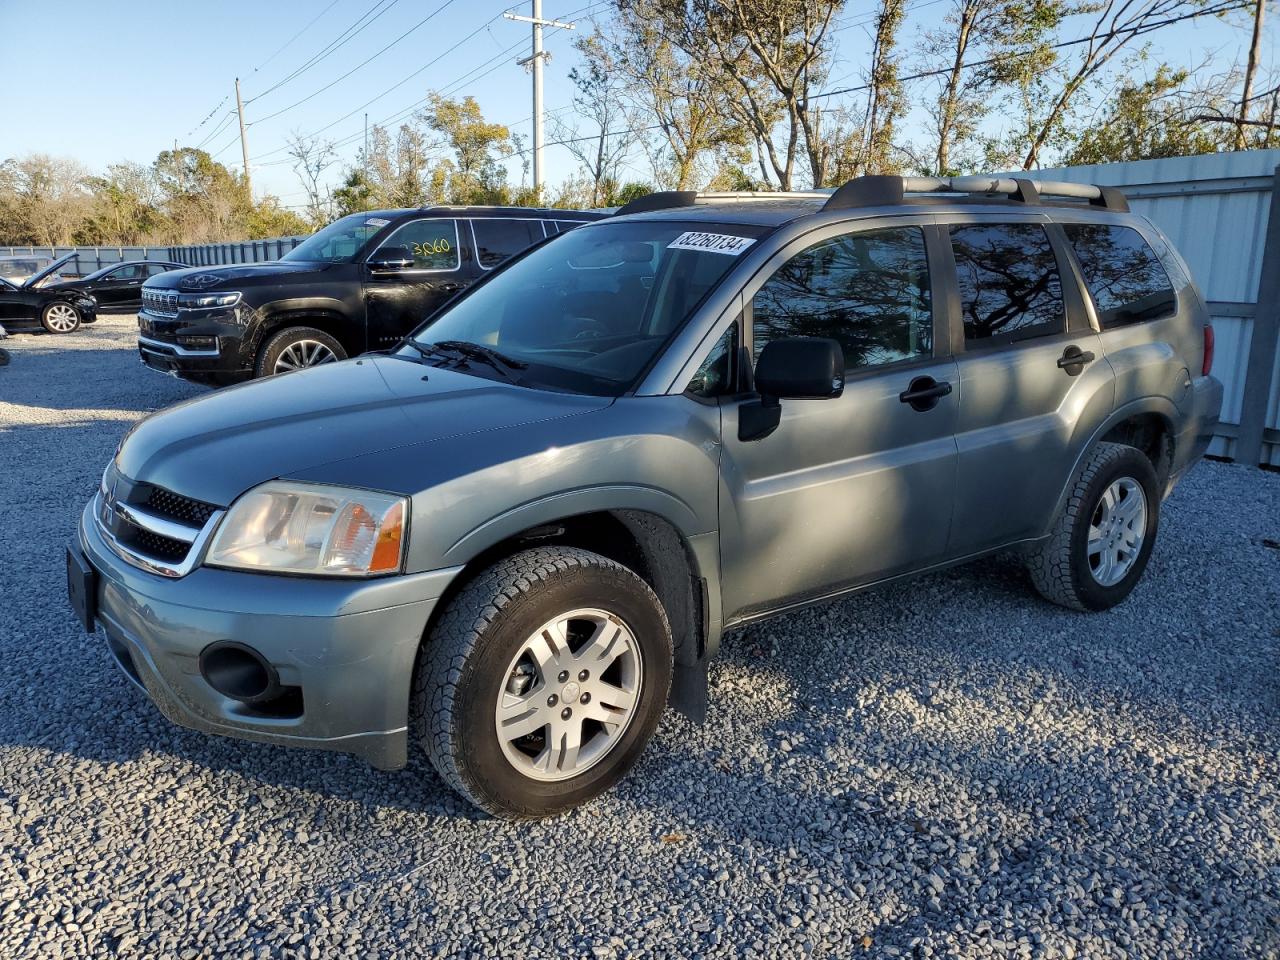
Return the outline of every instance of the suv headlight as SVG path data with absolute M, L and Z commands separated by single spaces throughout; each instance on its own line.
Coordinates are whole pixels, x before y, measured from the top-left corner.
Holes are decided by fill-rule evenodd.
M 349 488 L 273 480 L 255 488 L 237 499 L 220 525 L 205 561 L 206 565 L 236 569 L 326 576 L 365 577 L 398 572 L 402 568 L 408 498 Z
M 205 308 L 233 306 L 241 300 L 241 292 L 231 292 L 200 294 L 180 294 L 178 298 L 178 306 L 186 308 Z

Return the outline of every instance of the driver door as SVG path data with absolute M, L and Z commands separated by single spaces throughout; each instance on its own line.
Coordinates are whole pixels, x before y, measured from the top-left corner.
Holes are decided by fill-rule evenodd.
M 471 282 L 465 273 L 457 220 L 450 219 L 425 218 L 407 222 L 391 233 L 366 260 L 363 284 L 366 310 L 367 350 L 389 349 Z M 405 251 L 413 263 L 410 268 L 383 269 L 373 265 L 380 259 L 385 259 L 390 251 Z
M 739 440 L 739 418 L 755 394 L 724 402 L 720 513 L 724 610 L 727 621 L 828 595 L 943 559 L 951 521 L 957 458 L 954 434 L 957 418 L 956 364 L 950 355 L 943 293 L 933 288 L 930 265 L 938 262 L 937 240 L 921 222 L 894 218 L 851 232 L 846 225 L 807 235 L 779 253 L 762 283 L 744 291 L 744 318 L 751 358 L 757 358 L 766 341 L 788 337 L 823 337 L 838 340 L 845 354 L 846 378 L 842 395 L 828 400 L 782 400 L 780 425 L 763 439 Z M 910 402 L 903 394 L 933 393 Z

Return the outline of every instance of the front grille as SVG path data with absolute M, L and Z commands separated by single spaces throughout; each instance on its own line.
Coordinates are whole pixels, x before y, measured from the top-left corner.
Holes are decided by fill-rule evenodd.
M 136 546 L 143 554 L 159 559 L 177 563 L 185 559 L 190 545 L 181 541 L 171 539 L 144 529 L 134 527 L 127 536 L 132 546 Z
M 178 311 L 178 291 L 168 290 L 144 287 L 142 293 L 142 302 L 144 310 L 157 315 L 175 317 Z
M 148 486 L 148 493 L 143 505 L 158 514 L 196 528 L 201 528 L 211 517 L 217 508 L 207 503 L 180 495 L 160 487 Z
M 188 572 L 219 513 L 220 508 L 149 483 L 132 481 L 118 472 L 113 463 L 104 476 L 96 508 L 98 525 L 118 555 L 135 565 L 166 576 L 183 576 Z

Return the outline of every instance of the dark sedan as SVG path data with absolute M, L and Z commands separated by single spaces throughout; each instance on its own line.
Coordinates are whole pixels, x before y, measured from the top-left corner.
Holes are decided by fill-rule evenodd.
M 151 261 L 129 261 L 106 267 L 77 280 L 69 280 L 46 284 L 43 289 L 71 290 L 91 296 L 97 301 L 100 309 L 106 312 L 135 310 L 141 307 L 141 293 L 144 282 L 153 277 L 172 270 L 186 269 L 185 264 Z
M 0 330 L 5 327 L 14 328 L 29 324 L 40 324 L 48 333 L 62 334 L 74 332 L 83 323 L 93 323 L 96 319 L 98 306 L 95 298 L 76 289 L 69 289 L 60 284 L 43 287 L 39 285 L 75 255 L 70 255 L 54 261 L 18 285 L 0 277 Z

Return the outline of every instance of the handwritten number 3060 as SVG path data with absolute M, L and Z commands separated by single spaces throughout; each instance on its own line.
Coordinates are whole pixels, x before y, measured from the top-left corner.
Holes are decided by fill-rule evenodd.
M 448 240 L 442 238 L 431 241 L 413 244 L 413 252 L 415 257 L 427 257 L 438 254 L 450 252 L 452 248 Z

